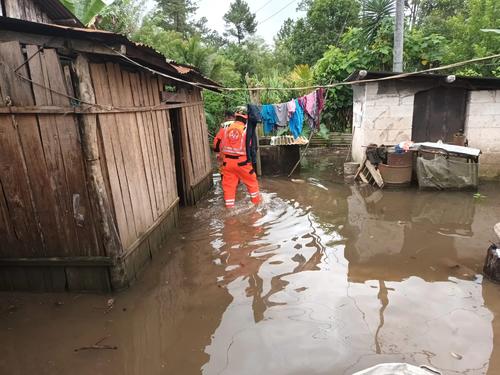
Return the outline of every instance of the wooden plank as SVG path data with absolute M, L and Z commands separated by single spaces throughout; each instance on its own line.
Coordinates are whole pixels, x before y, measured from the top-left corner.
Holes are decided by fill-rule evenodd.
M 0 181 L 5 199 L 5 206 L 7 209 L 7 214 L 12 227 L 14 242 L 8 245 L 9 247 L 2 246 L 2 256 L 32 256 L 36 254 L 38 246 L 40 245 L 41 239 L 39 235 L 39 229 L 33 211 L 33 204 L 29 182 L 21 146 L 18 139 L 15 120 L 9 116 L 0 116 Z M 3 75 L 0 71 L 0 80 L 3 80 Z
M 378 186 L 381 188 L 384 186 L 384 182 L 380 174 L 380 173 L 373 165 L 369 160 L 366 160 L 365 165 L 368 170 Z
M 142 152 L 138 127 L 138 117 L 134 114 L 125 114 L 126 120 L 127 127 L 123 126 L 122 129 L 123 140 L 122 147 L 124 147 L 129 151 L 127 155 L 129 160 L 131 172 L 127 174 L 129 181 L 129 186 L 135 197 L 132 202 L 136 219 L 136 231 L 139 236 L 154 222 L 151 201 L 149 197 L 147 180 Z M 122 78 L 123 83 L 119 91 L 121 100 L 120 103 L 126 105 L 133 105 L 133 99 L 129 73 L 125 71 L 122 72 L 119 65 L 115 65 L 115 73 Z M 120 88 L 120 83 L 117 87 Z
M 144 167 L 147 183 L 148 194 L 152 212 L 153 220 L 156 220 L 158 216 L 156 197 L 154 187 L 152 166 L 149 153 L 146 131 L 146 115 L 143 113 L 136 113 L 137 121 L 137 130 L 139 135 L 140 149 Z M 135 73 L 130 73 L 130 80 L 134 106 L 140 106 L 144 103 L 141 95 L 140 80 L 140 76 Z
M 193 158 L 190 140 L 189 133 L 189 126 L 188 128 L 189 120 L 189 115 L 186 108 L 181 109 L 180 122 L 181 134 L 183 150 L 184 154 L 182 155 L 183 159 L 183 164 L 186 172 L 187 182 L 186 180 L 187 186 L 192 186 L 195 180 Z
M 128 151 L 122 147 L 123 141 L 123 136 L 121 128 L 123 127 L 121 115 L 117 114 L 112 116 L 110 134 L 113 145 L 113 150 L 118 171 L 118 180 L 110 181 L 111 184 L 117 184 L 120 188 L 123 199 L 129 235 L 126 242 L 122 242 L 125 249 L 134 241 L 137 236 L 135 217 L 133 209 L 132 196 L 127 175 L 127 160 L 126 156 Z M 116 78 L 114 74 L 114 68 L 112 63 L 106 63 L 105 66 L 103 81 L 103 87 L 107 93 L 106 104 L 113 105 L 113 100 L 116 100 L 117 85 Z
M 111 286 L 108 269 L 99 267 L 88 267 L 84 268 L 78 267 L 66 267 L 67 287 L 68 291 L 83 291 L 96 292 L 111 291 Z
M 94 216 L 90 200 L 88 191 L 80 138 L 77 124 L 75 116 L 68 116 L 64 117 L 56 116 L 55 122 L 59 136 L 59 142 L 64 163 L 64 170 L 68 187 L 71 210 L 73 217 L 72 223 L 76 231 L 80 248 L 79 255 L 96 255 L 103 254 L 103 250 L 98 241 L 95 227 Z M 67 89 L 67 85 L 62 67 L 58 56 L 55 50 L 51 49 L 45 49 L 43 55 L 48 75 L 48 82 L 52 90 L 64 93 Z M 70 100 L 66 97 L 56 94 L 52 92 L 51 100 L 50 104 L 68 106 L 70 105 Z
M 163 197 L 162 184 L 160 170 L 160 164 L 155 140 L 154 123 L 155 116 L 151 113 L 147 113 L 145 120 L 145 132 L 147 137 L 146 140 L 148 144 L 148 148 L 153 174 L 153 183 L 155 191 L 156 201 L 156 210 L 158 217 L 166 206 L 164 195 Z M 152 102 L 150 97 L 148 80 L 150 79 L 150 76 L 143 72 L 141 72 L 140 77 L 141 94 L 142 99 L 146 105 L 150 106 Z
M 156 212 L 157 216 L 161 215 L 161 211 L 165 206 L 164 197 L 163 197 L 159 167 L 158 156 L 154 139 L 153 124 L 153 113 L 144 113 L 144 127 L 146 139 L 147 149 L 152 170 L 152 180 L 154 189 L 156 204 Z M 149 90 L 148 89 L 147 80 L 150 77 L 144 72 L 140 72 L 139 89 L 140 97 L 144 105 L 150 106 Z
M 107 175 L 104 173 L 107 168 L 102 143 L 102 137 L 98 129 L 98 120 L 96 115 L 82 117 L 79 122 L 82 139 L 82 150 L 85 161 L 89 184 L 89 192 L 95 205 L 97 221 L 96 229 L 98 232 L 106 255 L 111 258 L 113 265 L 110 269 L 110 277 L 113 285 L 123 285 L 127 279 L 127 275 L 122 266 L 121 257 L 123 254 L 123 249 L 117 228 L 116 221 L 111 200 L 111 190 L 106 182 Z M 74 68 L 78 81 L 78 97 L 89 103 L 96 103 L 94 88 L 92 84 L 92 80 L 89 63 L 87 57 L 83 55 L 78 55 L 74 63 Z
M 70 256 L 72 257 L 59 257 L 37 258 L 16 258 L 0 259 L 0 266 L 12 266 L 35 267 L 64 267 L 68 266 L 75 267 L 108 267 L 113 265 L 112 259 L 108 257 L 98 256 L 92 256 L 76 257 Z
M 165 168 L 165 160 L 164 151 L 162 148 L 160 140 L 160 131 L 159 127 L 161 123 L 161 116 L 158 115 L 158 113 L 153 113 L 152 118 L 153 140 L 155 144 L 158 161 L 158 167 L 160 179 L 161 194 L 163 198 L 163 205 L 161 208 L 161 213 L 167 208 L 169 203 L 168 190 L 168 185 Z M 146 82 L 148 89 L 150 104 L 153 105 L 159 104 L 158 92 L 157 88 L 157 84 L 154 83 L 154 77 L 150 76 Z
M 203 172 L 200 163 L 203 153 L 200 153 L 201 149 L 200 145 L 201 139 L 200 129 L 198 126 L 198 118 L 196 112 L 193 108 L 187 108 L 186 110 L 189 114 L 188 128 L 188 132 L 190 139 L 190 143 L 193 167 L 194 178 L 191 185 L 196 185 L 199 181 Z
M 63 255 L 60 250 L 71 248 L 70 243 L 79 254 L 79 243 L 73 217 L 71 204 L 72 198 L 67 184 L 64 163 L 58 130 L 55 116 L 47 115 L 40 115 L 38 119 L 40 135 L 43 147 L 43 160 L 46 165 L 48 177 L 51 183 L 44 187 L 49 201 L 54 208 L 55 214 L 52 218 L 54 221 L 54 228 L 57 232 L 59 239 L 59 243 L 57 248 L 49 248 L 47 252 L 48 256 Z M 40 85 L 50 87 L 50 79 L 43 52 L 39 52 L 39 46 L 26 46 L 27 55 L 30 60 L 29 64 L 31 79 L 40 84 L 33 86 L 34 97 L 37 105 L 43 105 L 52 104 L 52 94 L 49 90 L 42 87 Z
M 173 202 L 177 197 L 177 193 L 175 181 L 176 181 L 175 174 L 175 159 L 172 159 L 172 152 L 170 149 L 170 144 L 169 140 L 172 136 L 170 127 L 169 114 L 166 110 L 163 112 L 158 112 L 160 120 L 159 127 L 160 140 L 160 144 L 162 148 L 164 157 L 164 166 L 166 175 L 167 187 L 167 195 L 169 204 Z M 162 87 L 161 80 L 159 79 L 155 82 L 157 82 L 158 91 L 160 91 Z
M 171 194 L 171 199 L 172 201 L 178 198 L 177 181 L 176 171 L 175 152 L 173 143 L 172 124 L 171 125 L 170 111 L 165 112 L 166 125 L 166 130 L 165 128 L 166 133 L 165 138 L 169 152 L 169 163 L 170 161 L 169 170 L 170 174 L 169 183 L 169 187 Z
M 103 143 L 110 188 L 120 238 L 123 245 L 132 243 L 135 237 L 135 227 L 132 221 L 129 223 L 130 213 L 130 197 L 127 189 L 122 189 L 121 182 L 125 179 L 123 175 L 123 163 L 120 146 L 117 144 L 116 125 L 115 114 L 103 114 L 98 116 L 100 133 L 102 136 Z M 108 105 L 112 104 L 107 81 L 107 73 L 104 64 L 90 64 L 90 69 L 97 103 Z
M 12 206 L 16 206 L 22 210 L 26 210 L 22 215 L 25 219 L 30 217 L 31 224 L 25 229 L 37 234 L 36 241 L 30 244 L 31 248 L 31 255 L 44 255 L 48 249 L 52 251 L 60 245 L 54 227 L 56 213 L 54 209 L 54 198 L 45 190 L 50 183 L 46 165 L 43 158 L 44 152 L 40 138 L 37 118 L 33 115 L 20 115 L 11 118 L 14 129 L 5 120 L 2 127 L 5 132 L 4 144 L 0 145 L 3 151 L 12 154 L 7 156 L 4 162 L 6 168 L 17 167 L 2 174 L 3 187 L 7 190 L 7 196 Z M 2 76 L 0 80 L 3 95 L 9 96 L 14 104 L 21 105 L 33 105 L 34 101 L 32 95 L 31 86 L 11 73 L 11 70 L 2 70 Z M 0 54 L 4 63 L 13 69 L 22 65 L 24 60 L 19 44 L 16 42 L 0 43 Z M 16 194 L 20 186 L 24 185 L 25 194 L 21 197 Z M 26 65 L 19 69 L 20 74 L 27 76 Z M 21 198 L 22 202 L 14 202 Z
M 202 146 L 205 152 L 205 167 L 204 172 L 207 173 L 211 171 L 212 169 L 211 153 L 210 149 L 208 133 L 208 126 L 206 122 L 205 114 L 205 110 L 203 105 L 197 106 L 200 116 L 200 128 L 202 131 Z
M 17 241 L 15 235 L 12 224 L 8 206 L 7 205 L 7 200 L 5 196 L 4 191 L 2 184 L 0 179 L 0 238 L 3 243 L 0 247 L 0 257 L 5 257 L 13 254 L 9 254 L 10 251 L 14 250 Z

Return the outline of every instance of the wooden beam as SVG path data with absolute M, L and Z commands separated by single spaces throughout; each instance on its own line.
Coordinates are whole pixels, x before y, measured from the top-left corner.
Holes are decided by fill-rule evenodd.
M 125 257 L 129 256 L 133 252 L 141 245 L 141 243 L 148 239 L 151 233 L 160 225 L 176 206 L 178 206 L 180 199 L 176 198 L 174 202 L 162 213 L 154 223 L 150 226 L 146 232 L 142 233 L 140 237 L 128 248 Z
M 128 277 L 123 266 L 122 256 L 124 252 L 112 212 L 110 205 L 111 200 L 108 196 L 100 161 L 97 131 L 97 117 L 95 114 L 90 116 L 80 116 L 80 122 L 82 138 L 82 147 L 87 168 L 91 195 L 98 208 L 99 224 L 99 229 L 107 255 L 112 259 L 114 266 L 110 272 L 113 285 L 121 286 L 127 283 Z M 79 82 L 79 97 L 87 102 L 92 103 L 96 103 L 95 94 L 93 88 L 89 65 L 87 58 L 80 54 L 75 61 L 75 69 Z
M 67 115 L 71 114 L 86 115 L 121 113 L 132 113 L 147 112 L 162 111 L 177 108 L 181 108 L 195 106 L 203 104 L 202 100 L 197 102 L 173 104 L 165 104 L 143 107 L 129 107 L 111 108 L 109 109 L 97 107 L 86 107 L 88 108 L 76 107 L 48 106 L 6 106 L 0 107 L 0 114 L 36 114 Z
M 60 257 L 38 258 L 0 258 L 0 266 L 9 266 L 16 267 L 23 266 L 46 267 L 64 267 L 68 266 L 75 267 L 86 267 L 90 266 L 95 267 L 109 267 L 113 265 L 112 259 L 108 257 L 92 256 L 90 257 Z
M 121 53 L 125 54 L 127 48 L 122 44 L 117 44 L 109 45 L 113 49 L 108 48 L 102 44 L 90 41 L 75 39 L 68 39 L 60 37 L 53 37 L 42 35 L 4 30 L 0 31 L 0 42 L 13 41 L 17 41 L 23 44 L 30 44 L 48 47 L 48 48 L 52 48 L 72 50 L 86 53 L 117 56 L 113 50 L 119 51 Z

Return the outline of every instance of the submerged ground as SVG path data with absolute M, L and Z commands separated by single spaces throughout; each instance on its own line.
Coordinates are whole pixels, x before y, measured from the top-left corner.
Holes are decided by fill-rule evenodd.
M 283 178 L 264 178 L 261 182 L 265 204 L 255 211 L 242 190 L 235 212 L 225 212 L 219 185 L 197 208 L 182 209 L 179 232 L 172 235 L 164 255 L 148 268 L 142 280 L 129 290 L 115 295 L 1 293 L 0 298 L 0 374 L 348 374 L 381 362 L 404 362 L 429 365 L 447 374 L 500 374 L 500 286 L 484 280 L 480 275 L 489 240 L 494 240 L 492 226 L 500 220 L 500 191 L 498 183 L 484 183 L 479 190 L 484 198 L 476 199 L 471 192 L 421 192 L 415 189 L 389 191 L 345 185 L 337 174 L 342 157 L 319 155 L 310 155 L 295 183 Z M 74 350 L 98 343 L 115 349 Z

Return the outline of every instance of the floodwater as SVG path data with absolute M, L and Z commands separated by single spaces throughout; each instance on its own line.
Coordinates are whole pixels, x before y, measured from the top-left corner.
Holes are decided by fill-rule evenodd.
M 163 256 L 147 269 L 142 279 L 128 291 L 113 295 L 0 293 L 0 374 L 349 374 L 382 362 L 401 362 L 431 366 L 445 374 L 500 374 L 500 286 L 483 279 L 480 275 L 489 240 L 493 240 L 492 226 L 500 219 L 500 190 L 497 183 L 484 183 L 480 189 L 483 198 L 474 198 L 471 192 L 421 192 L 415 189 L 383 191 L 344 184 L 335 172 L 342 164 L 342 156 L 311 155 L 295 183 L 283 178 L 265 178 L 261 180 L 264 202 L 260 209 L 254 210 L 242 190 L 234 212 L 225 212 L 219 185 L 198 207 L 182 209 L 179 232 L 172 235 Z M 95 344 L 108 345 L 110 349 L 74 350 Z

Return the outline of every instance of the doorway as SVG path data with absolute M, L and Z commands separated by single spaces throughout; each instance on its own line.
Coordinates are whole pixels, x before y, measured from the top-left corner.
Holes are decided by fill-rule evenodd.
M 461 130 L 464 130 L 465 122 L 467 95 L 467 90 L 463 88 L 441 87 L 437 87 L 424 91 L 420 92 L 415 95 L 412 127 L 412 140 L 415 142 L 437 142 L 439 139 L 446 143 L 451 143 L 453 140 L 453 135 Z
M 176 178 L 178 195 L 180 200 L 180 205 L 186 205 L 187 199 L 186 181 L 185 177 L 184 162 L 184 153 L 182 145 L 181 115 L 181 111 L 178 107 L 174 109 L 170 109 L 169 112 L 171 124 L 171 129 L 174 149 L 175 161 Z

